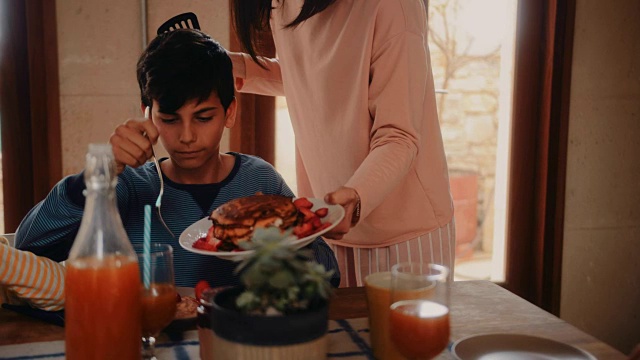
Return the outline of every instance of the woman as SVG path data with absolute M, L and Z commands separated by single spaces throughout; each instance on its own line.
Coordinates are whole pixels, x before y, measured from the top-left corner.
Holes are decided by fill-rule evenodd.
M 437 115 L 434 88 L 428 49 L 425 44 L 427 29 L 426 11 L 422 0 L 234 0 L 234 19 L 239 38 L 247 53 L 231 53 L 238 91 L 261 94 L 286 96 L 296 140 L 297 177 L 299 196 L 324 197 L 327 202 L 343 205 L 347 214 L 342 223 L 326 236 L 335 252 L 342 272 L 342 286 L 362 285 L 364 277 L 369 273 L 388 270 L 393 264 L 408 260 L 440 263 L 453 268 L 455 239 L 452 201 L 449 190 L 447 167 Z M 272 31 L 278 59 L 257 57 L 257 34 L 266 28 Z

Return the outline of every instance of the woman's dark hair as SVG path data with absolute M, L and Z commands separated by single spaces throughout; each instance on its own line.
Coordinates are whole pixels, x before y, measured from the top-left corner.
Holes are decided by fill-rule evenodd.
M 142 103 L 146 106 L 150 106 L 155 99 L 159 104 L 159 110 L 166 113 L 173 113 L 185 104 L 188 100 L 197 99 L 204 102 L 213 92 L 217 94 L 225 111 L 234 99 L 234 81 L 232 71 L 232 63 L 225 49 L 217 42 L 207 35 L 197 30 L 185 29 L 180 29 L 158 35 L 148 46 L 139 59 L 137 65 L 137 77 L 140 90 Z
M 271 16 L 272 4 L 272 0 L 233 0 L 233 13 L 235 29 L 240 42 L 244 49 L 258 64 L 256 51 L 260 46 L 258 39 L 259 32 L 270 30 L 270 25 L 269 21 Z M 291 22 L 284 27 L 286 28 L 294 28 L 314 15 L 323 11 L 337 0 L 304 0 L 304 3 L 298 16 Z M 281 0 L 281 6 L 284 5 L 285 0 Z

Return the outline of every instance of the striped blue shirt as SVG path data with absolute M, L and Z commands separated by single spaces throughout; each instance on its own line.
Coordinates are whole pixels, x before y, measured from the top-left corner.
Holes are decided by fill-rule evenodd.
M 294 196 L 282 178 L 270 164 L 257 157 L 231 152 L 236 158 L 235 165 L 229 176 L 220 183 L 195 185 L 174 183 L 164 176 L 164 194 L 162 200 L 162 217 L 177 238 L 173 239 L 159 220 L 157 212 L 152 211 L 151 238 L 153 242 L 169 244 L 174 248 L 175 281 L 177 286 L 193 287 L 200 279 L 206 279 L 213 287 L 239 284 L 237 277 L 233 272 L 237 263 L 211 256 L 195 254 L 184 249 L 179 245 L 177 237 L 190 225 L 208 215 L 217 207 L 235 198 L 253 195 L 257 192 Z M 38 203 L 24 218 L 16 232 L 16 247 L 60 262 L 67 258 L 81 222 L 84 205 L 82 174 L 67 177 L 59 182 L 42 202 Z M 154 205 L 160 189 L 160 183 L 155 166 L 149 162 L 138 168 L 127 167 L 119 176 L 116 188 L 118 209 L 130 241 L 134 244 L 143 244 L 144 204 Z M 334 271 L 331 282 L 336 287 L 339 283 L 339 270 L 334 254 L 322 238 L 318 237 L 310 246 L 317 262 Z M 203 203 L 202 196 L 212 196 L 208 206 Z

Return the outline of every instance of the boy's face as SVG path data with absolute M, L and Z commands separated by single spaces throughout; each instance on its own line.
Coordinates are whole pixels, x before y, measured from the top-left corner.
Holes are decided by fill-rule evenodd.
M 225 112 L 217 94 L 212 93 L 207 100 L 198 103 L 197 99 L 189 100 L 174 113 L 164 113 L 159 111 L 159 104 L 153 99 L 152 112 L 152 119 L 159 132 L 160 140 L 170 156 L 173 163 L 177 169 L 192 170 L 197 170 L 207 166 L 217 159 L 223 130 L 234 126 L 236 110 L 236 100 L 233 101 Z

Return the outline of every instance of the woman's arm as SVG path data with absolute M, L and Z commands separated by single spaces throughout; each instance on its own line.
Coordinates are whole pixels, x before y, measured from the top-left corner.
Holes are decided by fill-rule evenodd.
M 385 6 L 379 10 L 376 22 L 377 35 L 373 39 L 368 94 L 368 106 L 372 121 L 370 132 L 370 147 L 368 156 L 344 186 L 356 189 L 361 199 L 360 218 L 364 218 L 384 200 L 406 177 L 419 153 L 422 132 L 428 122 L 438 122 L 435 109 L 426 109 L 428 96 L 434 97 L 433 82 L 428 54 L 424 41 L 426 34 L 426 22 L 420 2 L 384 2 Z M 402 8 L 411 5 L 416 8 Z
M 236 52 L 229 52 L 233 65 L 233 71 L 235 80 L 236 88 L 239 92 L 250 93 L 269 96 L 284 96 L 284 92 L 280 67 L 278 60 L 273 58 L 258 57 L 259 60 L 267 69 L 261 67 L 251 59 L 251 57 L 247 54 Z

